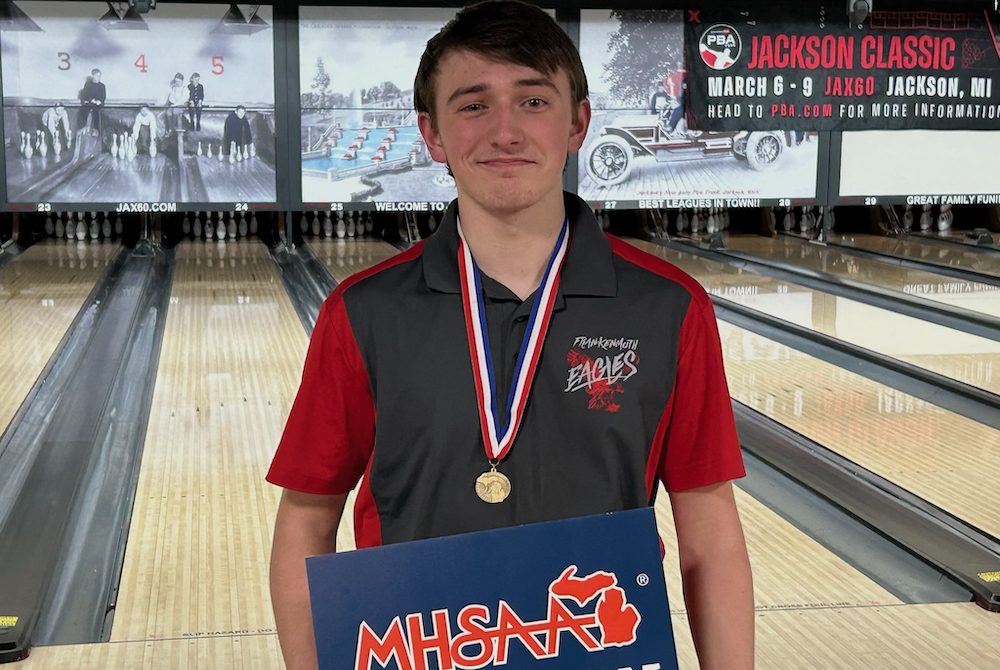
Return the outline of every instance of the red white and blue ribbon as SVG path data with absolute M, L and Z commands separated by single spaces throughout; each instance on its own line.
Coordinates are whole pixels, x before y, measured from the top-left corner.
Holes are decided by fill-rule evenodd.
M 458 230 L 460 239 L 458 255 L 464 311 L 479 409 L 481 428 L 487 455 L 492 463 L 504 459 L 512 446 L 523 418 L 530 390 L 556 299 L 560 273 L 570 239 L 568 220 L 564 220 L 559 237 L 548 263 L 540 285 L 536 292 L 530 316 L 517 359 L 514 376 L 507 401 L 506 424 L 500 427 L 497 409 L 498 400 L 479 272 L 459 223 Z

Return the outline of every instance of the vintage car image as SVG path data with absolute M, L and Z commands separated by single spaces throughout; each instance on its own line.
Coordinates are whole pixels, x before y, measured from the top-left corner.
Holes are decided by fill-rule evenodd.
M 586 147 L 583 159 L 587 175 L 598 185 L 610 186 L 626 182 L 638 157 L 650 156 L 659 163 L 665 163 L 714 157 L 733 157 L 753 170 L 762 171 L 777 167 L 787 150 L 795 143 L 795 132 L 708 132 L 690 131 L 667 133 L 652 115 L 623 115 L 600 129 L 600 136 Z
M 593 114 L 587 138 L 578 154 L 577 193 L 586 200 L 625 203 L 663 199 L 717 198 L 746 199 L 748 205 L 758 200 L 816 198 L 819 169 L 819 144 L 817 134 L 798 131 L 701 131 L 689 125 L 687 73 L 684 51 L 684 15 L 679 10 L 585 10 L 581 10 L 580 51 L 589 86 Z

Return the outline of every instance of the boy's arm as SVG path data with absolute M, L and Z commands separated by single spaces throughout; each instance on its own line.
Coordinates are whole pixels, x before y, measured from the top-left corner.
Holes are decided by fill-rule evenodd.
M 317 661 L 305 564 L 305 557 L 335 552 L 337 531 L 344 507 L 347 495 L 315 495 L 284 489 L 277 513 L 271 554 L 270 577 L 270 589 L 279 641 L 287 670 L 316 670 Z
M 675 524 L 685 598 L 692 634 L 702 670 L 750 670 L 754 664 L 754 603 L 751 570 L 731 481 L 705 487 L 669 493 Z

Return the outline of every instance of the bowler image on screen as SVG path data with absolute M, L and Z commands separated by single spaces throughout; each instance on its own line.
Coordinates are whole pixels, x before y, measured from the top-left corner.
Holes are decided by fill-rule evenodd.
M 271 202 L 275 201 L 274 79 L 272 9 L 266 5 L 160 3 L 155 10 L 140 15 L 123 3 L 89 2 L 5 2 L 4 20 L 0 24 L 2 55 L 4 131 L 8 200 L 17 203 L 83 203 L 152 202 L 189 203 Z

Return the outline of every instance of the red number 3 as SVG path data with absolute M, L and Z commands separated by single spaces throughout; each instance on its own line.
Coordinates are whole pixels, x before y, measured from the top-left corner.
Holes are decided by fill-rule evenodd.
M 220 75 L 224 73 L 223 56 L 212 56 L 212 73 L 215 75 Z

